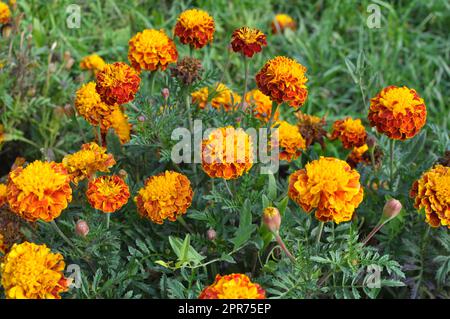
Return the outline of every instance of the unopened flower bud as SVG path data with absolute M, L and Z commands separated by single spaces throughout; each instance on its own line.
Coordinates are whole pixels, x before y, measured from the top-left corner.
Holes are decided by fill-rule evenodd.
M 145 122 L 146 118 L 145 116 L 141 115 L 139 116 L 137 117 L 139 118 L 137 118 L 139 122 Z
M 263 221 L 264 223 L 268 228 L 271 232 L 278 232 L 280 228 L 281 222 L 281 216 L 278 209 L 274 207 L 266 207 L 263 213 Z
M 170 92 L 168 88 L 164 88 L 161 90 L 161 94 L 165 100 L 167 100 L 169 96 Z
M 128 174 L 124 169 L 120 169 L 118 173 L 119 176 L 124 179 L 126 178 Z
M 369 135 L 366 140 L 366 143 L 369 148 L 373 148 L 377 143 L 377 141 L 375 137 L 371 135 Z
M 211 228 L 209 230 L 208 228 L 207 235 L 208 240 L 212 240 L 211 241 L 215 240 L 217 235 L 215 230 Z
M 86 221 L 82 220 L 78 220 L 76 224 L 75 229 L 76 234 L 80 236 L 85 237 L 88 235 L 89 231 L 89 227 Z
M 402 206 L 401 202 L 395 199 L 389 199 L 386 203 L 383 209 L 383 217 L 387 219 L 391 219 L 396 217 L 400 212 L 402 208 Z

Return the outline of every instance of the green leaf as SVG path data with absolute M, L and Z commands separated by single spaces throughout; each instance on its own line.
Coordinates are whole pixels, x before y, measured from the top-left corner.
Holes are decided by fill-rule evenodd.
M 281 216 L 284 216 L 284 214 L 286 210 L 289 200 L 289 197 L 287 196 L 285 196 L 277 205 L 277 207 L 279 211 Z
M 221 257 L 220 258 L 221 260 L 229 263 L 234 263 L 232 264 L 236 263 L 236 262 L 232 256 L 226 253 L 222 253 Z
M 275 178 L 273 174 L 268 174 L 268 195 L 269 199 L 274 200 L 276 199 L 277 195 L 277 186 Z
M 190 236 L 191 235 L 187 234 L 184 240 L 181 250 L 181 254 L 180 261 L 185 262 L 183 261 L 187 261 L 188 257 L 188 254 L 190 246 Z
M 256 225 L 252 224 L 251 204 L 249 199 L 246 199 L 241 212 L 239 226 L 235 234 L 235 236 L 231 241 L 234 245 L 234 249 L 238 248 L 245 244 L 251 237 L 256 228 Z
M 267 207 L 271 206 L 271 202 L 268 197 L 264 194 L 262 194 L 262 206 L 264 210 Z

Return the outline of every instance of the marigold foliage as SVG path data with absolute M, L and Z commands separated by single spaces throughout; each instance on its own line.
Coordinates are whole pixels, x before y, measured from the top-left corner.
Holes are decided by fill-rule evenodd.
M 4 184 L 0 184 L 0 207 L 7 203 L 7 186 Z
M 52 253 L 46 245 L 37 245 L 33 243 L 25 242 L 21 244 L 14 244 L 4 259 L 0 266 L 1 278 L 2 285 L 5 291 L 5 294 L 8 299 L 61 299 L 60 293 L 64 292 L 68 290 L 69 281 L 65 278 L 63 273 L 65 266 L 63 255 Z
M 87 191 L 86 192 L 87 198 L 92 207 L 105 213 L 112 213 L 118 210 L 127 203 L 130 196 L 129 188 L 123 179 L 115 174 L 111 176 L 102 176 L 94 179 L 89 182 Z
M 324 140 L 327 133 L 324 127 L 325 127 L 326 123 L 324 118 L 322 118 L 315 116 L 306 114 L 299 111 L 295 113 L 298 120 L 297 125 L 302 136 L 305 139 L 307 147 L 315 143 L 319 143 L 323 148 L 325 147 Z
M 401 87 L 392 86 L 388 86 L 381 91 L 377 96 L 371 99 L 368 118 L 371 126 L 376 127 L 378 132 L 382 133 L 392 139 L 401 140 L 410 139 L 416 135 L 426 123 L 427 110 L 423 99 L 417 93 L 414 89 L 410 89 L 405 86 Z
M 0 2 L 0 24 L 8 24 L 11 18 L 11 12 L 8 5 L 1 1 Z
M 90 124 L 94 125 L 98 125 L 103 117 L 108 116 L 113 110 L 118 108 L 117 104 L 113 105 L 109 105 L 103 102 L 100 96 L 97 92 L 95 82 L 89 82 L 81 87 L 76 93 L 75 103 L 75 107 L 80 115 L 84 117 Z
M 149 71 L 166 70 L 169 64 L 177 61 L 178 57 L 178 53 L 175 44 L 172 39 L 169 38 L 163 30 L 146 29 L 141 32 L 138 32 L 135 36 L 130 39 L 129 44 L 128 58 L 132 66 L 138 71 L 145 70 Z
M 250 170 L 253 164 L 253 143 L 250 136 L 241 128 L 236 129 L 231 126 L 216 129 L 210 133 L 208 137 L 202 141 L 202 168 L 208 176 L 216 178 L 235 179 L 241 176 Z
M 345 162 L 336 158 L 326 157 L 322 157 L 307 164 L 306 167 L 295 172 L 289 177 L 289 187 L 288 194 L 290 198 L 304 209 L 308 213 L 315 209 L 315 215 L 318 220 L 324 222 L 333 221 L 337 223 L 348 221 L 351 219 L 355 210 L 363 200 L 363 189 L 359 182 L 360 177 L 359 173 L 353 169 Z
M 260 285 L 256 283 L 252 283 L 249 277 L 243 274 L 231 274 L 226 276 L 217 275 L 215 280 L 213 284 L 205 288 L 200 294 L 199 299 L 264 299 L 266 298 L 264 289 Z
M 289 162 L 297 158 L 301 155 L 301 150 L 306 150 L 306 143 L 301 135 L 297 126 L 284 121 L 275 122 L 275 126 L 278 127 L 278 136 L 280 152 L 279 156 L 280 160 L 285 160 Z
M 258 73 L 256 76 L 256 80 L 258 87 L 261 91 L 263 93 L 279 104 L 284 102 L 296 109 L 304 104 L 307 98 L 308 93 L 306 85 L 307 80 L 308 80 L 305 74 L 306 68 L 295 60 L 282 56 L 278 56 L 268 61 Z
M 234 31 L 232 35 L 231 45 L 234 52 L 242 53 L 244 55 L 250 58 L 255 54 L 262 51 L 262 47 L 267 46 L 266 35 L 259 30 L 253 28 L 243 27 Z
M 295 30 L 296 28 L 296 24 L 292 17 L 286 14 L 277 14 L 272 21 L 271 25 L 272 31 L 275 34 L 279 32 L 282 32 L 287 29 Z
M 360 119 L 353 119 L 350 117 L 348 117 L 343 120 L 338 120 L 334 122 L 333 126 L 333 130 L 330 139 L 332 140 L 339 139 L 342 143 L 345 149 L 351 149 L 354 147 L 360 147 L 364 145 L 367 137 L 366 131 Z
M 177 217 L 185 213 L 192 203 L 193 193 L 189 179 L 185 175 L 172 171 L 167 171 L 155 176 L 149 177 L 145 182 L 144 187 L 139 190 L 138 195 L 134 198 L 140 215 L 151 220 L 155 223 L 159 224 L 163 224 L 164 220 L 176 221 Z
M 259 90 L 255 89 L 248 92 L 245 96 L 245 101 L 248 107 L 250 107 L 255 117 L 260 120 L 267 123 L 271 117 L 272 109 L 272 102 L 270 98 Z M 273 119 L 278 121 L 279 115 L 279 111 L 276 111 Z
M 80 68 L 86 70 L 91 70 L 95 72 L 102 70 L 106 63 L 100 56 L 96 54 L 93 54 L 88 56 L 84 57 L 80 63 Z
M 426 214 L 426 221 L 431 227 L 447 226 L 450 230 L 450 167 L 441 165 L 437 165 L 423 174 L 420 179 L 415 181 L 409 195 L 414 198 L 414 207 L 417 209 L 424 209 Z
M 177 20 L 174 31 L 175 35 L 179 37 L 181 44 L 187 44 L 196 49 L 200 49 L 209 43 L 212 42 L 215 30 L 215 23 L 213 18 L 205 11 L 196 9 L 190 9 L 181 13 Z

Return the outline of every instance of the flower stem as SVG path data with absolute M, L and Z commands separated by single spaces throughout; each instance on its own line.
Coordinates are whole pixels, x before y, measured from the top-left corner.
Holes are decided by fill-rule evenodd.
M 233 194 L 230 189 L 226 179 L 223 179 L 225 185 L 227 190 L 231 197 L 233 197 Z
M 244 90 L 241 103 L 241 109 L 245 108 L 244 107 L 245 98 L 247 91 L 248 77 L 249 69 L 248 58 L 244 55 L 243 54 L 244 64 Z
M 110 226 L 110 217 L 111 213 L 106 213 L 106 229 L 109 230 Z
M 394 145 L 395 141 L 394 139 L 390 139 L 390 185 L 392 190 L 393 178 L 394 164 L 393 166 L 394 159 Z
M 280 247 L 292 262 L 295 263 L 296 261 L 295 257 L 293 256 L 285 245 L 283 241 L 278 232 L 276 232 L 275 234 L 274 232 L 275 238 Z
M 324 224 L 324 222 L 320 222 L 319 229 L 316 240 L 316 243 L 319 244 L 320 242 L 321 237 L 323 232 L 325 222 Z
M 177 217 L 177 219 L 180 223 L 188 232 L 193 234 L 193 231 L 189 225 L 188 225 L 183 217 L 183 215 L 182 217 L 181 215 Z
M 62 239 L 79 253 L 82 255 L 82 253 L 75 245 L 61 230 L 57 225 L 55 221 L 53 219 L 50 223 L 54 229 Z
M 156 76 L 156 72 L 150 72 L 149 76 L 150 78 L 150 89 L 149 96 L 151 97 L 154 91 L 155 80 Z
M 363 245 L 366 245 L 375 234 L 383 227 L 385 223 L 378 223 L 366 237 L 362 242 Z

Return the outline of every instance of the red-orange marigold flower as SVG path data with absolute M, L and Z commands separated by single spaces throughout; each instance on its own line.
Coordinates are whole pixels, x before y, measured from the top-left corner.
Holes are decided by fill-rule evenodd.
M 94 179 L 89 182 L 87 191 L 86 192 L 87 198 L 92 207 L 106 213 L 112 213 L 118 210 L 127 203 L 130 196 L 129 188 L 123 179 L 115 174 L 111 176 L 102 176 Z
M 330 139 L 334 140 L 338 138 L 346 149 L 351 149 L 354 147 L 359 147 L 364 145 L 367 137 L 366 131 L 360 119 L 355 120 L 348 116 L 345 120 L 338 120 L 334 122 L 333 126 L 333 130 Z
M 272 109 L 272 102 L 270 98 L 259 90 L 255 89 L 248 92 L 245 96 L 246 107 L 250 107 L 255 117 L 260 120 L 267 123 L 271 117 Z M 278 120 L 279 116 L 279 111 L 276 111 L 273 120 Z
M 194 9 L 190 9 L 182 12 L 177 21 L 174 32 L 177 37 L 179 37 L 181 43 L 190 45 L 196 49 L 203 48 L 207 44 L 213 40 L 213 36 L 215 31 L 215 24 L 213 18 L 206 12 L 202 10 Z
M 215 280 L 213 284 L 205 288 L 200 294 L 199 299 L 265 299 L 266 297 L 264 289 L 260 285 L 256 283 L 252 283 L 249 277 L 243 274 L 231 274 L 226 276 L 217 275 Z
M 292 17 L 286 14 L 277 14 L 274 18 L 271 24 L 272 32 L 273 33 L 275 34 L 279 32 L 283 32 L 286 29 L 296 30 L 296 24 Z
M 268 61 L 258 73 L 256 76 L 256 80 L 258 87 L 261 91 L 263 93 L 279 104 L 285 102 L 296 109 L 304 104 L 307 98 L 308 93 L 306 85 L 307 79 L 305 74 L 306 68 L 294 60 L 283 56 L 279 56 Z
M 97 82 L 96 89 L 100 96 L 103 102 L 110 105 L 127 103 L 133 100 L 135 95 L 139 89 L 140 81 L 139 75 L 135 69 L 122 62 L 117 62 L 112 64 L 108 64 L 100 71 L 96 75 Z
M 244 55 L 250 58 L 256 53 L 261 52 L 263 46 L 267 46 L 266 35 L 259 30 L 253 28 L 243 27 L 238 29 L 233 32 L 232 37 L 231 45 L 234 52 L 242 53 Z
M 405 86 L 401 87 L 392 86 L 388 86 L 381 91 L 377 96 L 371 99 L 368 118 L 372 127 L 376 127 L 378 132 L 382 133 L 393 139 L 400 140 L 405 140 L 414 137 L 426 123 L 427 110 L 423 99 L 417 93 L 414 89 L 410 89 Z

